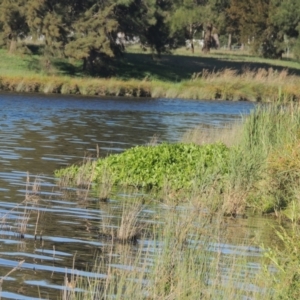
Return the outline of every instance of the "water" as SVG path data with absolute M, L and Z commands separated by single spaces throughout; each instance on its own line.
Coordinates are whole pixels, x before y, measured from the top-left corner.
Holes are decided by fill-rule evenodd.
M 51 96 L 8 94 L 0 94 L 0 161 L 1 165 L 0 176 L 0 275 L 4 276 L 24 260 L 21 268 L 8 275 L 3 283 L 1 297 L 8 299 L 57 299 L 63 289 L 64 276 L 72 274 L 73 270 L 83 276 L 95 276 L 90 270 L 96 255 L 111 244 L 109 240 L 99 238 L 99 224 L 101 220 L 109 220 L 109 226 L 115 228 L 119 222 L 122 209 L 122 202 L 127 195 L 115 193 L 108 203 L 101 203 L 93 195 L 82 189 L 60 189 L 53 177 L 53 170 L 75 162 L 80 162 L 85 155 L 96 155 L 96 146 L 99 146 L 101 156 L 121 152 L 132 146 L 146 144 L 155 134 L 162 141 L 177 142 L 187 130 L 202 124 L 206 126 L 219 126 L 241 119 L 242 115 L 247 114 L 254 108 L 254 104 L 246 102 L 212 102 L 171 99 L 154 99 L 96 98 L 70 97 L 58 95 Z M 265 221 L 259 218 L 235 221 L 229 225 L 234 237 L 229 244 L 222 245 L 223 252 L 232 253 L 241 250 L 238 245 L 260 233 L 259 229 Z M 156 222 L 154 217 L 158 210 L 165 209 L 160 204 L 144 206 L 143 217 L 145 222 Z M 248 254 L 255 256 L 260 255 L 254 247 Z M 25 236 L 20 236 L 20 229 L 27 225 Z M 115 263 L 115 267 L 122 268 L 122 265 Z M 132 245 L 133 254 L 137 249 Z M 266 231 L 265 240 L 270 235 Z M 107 276 L 101 273 L 97 276 Z M 239 234 L 235 233 L 239 227 Z

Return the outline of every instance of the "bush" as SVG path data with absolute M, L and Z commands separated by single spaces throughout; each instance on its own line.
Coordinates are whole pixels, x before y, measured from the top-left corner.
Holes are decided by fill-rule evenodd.
M 103 159 L 99 159 L 86 168 L 86 165 L 79 167 L 75 165 L 65 169 L 60 170 L 55 173 L 57 177 L 69 178 L 72 183 L 78 182 L 77 174 L 81 174 L 84 167 L 88 173 L 93 174 L 91 178 L 92 182 L 100 184 L 103 179 L 103 174 L 109 173 L 112 178 L 113 185 L 132 186 L 150 189 L 154 188 L 161 189 L 167 181 L 172 190 L 184 189 L 188 190 L 204 182 L 209 178 L 213 179 L 218 176 L 227 174 L 228 170 L 228 156 L 229 150 L 224 144 L 219 143 L 202 146 L 182 143 L 174 144 L 165 143 L 155 146 L 136 146 L 120 154 L 111 155 Z

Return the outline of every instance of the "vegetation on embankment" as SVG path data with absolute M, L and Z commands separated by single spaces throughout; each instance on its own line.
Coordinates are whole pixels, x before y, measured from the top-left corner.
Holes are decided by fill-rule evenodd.
M 184 299 L 196 299 L 200 292 L 203 299 L 228 299 L 245 297 L 269 299 L 298 299 L 300 288 L 299 280 L 300 272 L 299 238 L 300 202 L 299 192 L 300 168 L 300 104 L 291 103 L 287 105 L 277 104 L 260 106 L 247 117 L 242 124 L 235 124 L 228 128 L 222 129 L 212 135 L 215 143 L 207 144 L 207 137 L 201 129 L 196 129 L 185 136 L 189 144 L 163 144 L 133 148 L 118 155 L 114 155 L 58 171 L 58 175 L 70 178 L 78 184 L 94 181 L 96 186 L 103 180 L 113 183 L 111 170 L 118 172 L 117 176 L 126 182 L 126 173 L 130 183 L 157 179 L 152 177 L 171 170 L 175 175 L 171 182 L 160 177 L 158 186 L 163 190 L 162 199 L 170 205 L 183 201 L 188 201 L 188 212 L 182 214 L 182 210 L 169 209 L 153 233 L 158 241 L 163 241 L 161 248 L 154 254 L 151 247 L 150 253 L 153 264 L 148 268 L 141 267 L 137 259 L 134 263 L 139 266 L 138 271 L 129 273 L 135 280 L 126 281 L 129 272 L 115 274 L 105 279 L 105 290 L 99 288 L 99 281 L 81 283 L 88 292 L 82 299 L 89 299 L 90 294 L 104 293 L 117 294 L 116 299 L 130 294 L 141 300 L 145 294 L 161 298 Z M 234 216 L 244 211 L 248 207 L 260 212 L 273 212 L 289 221 L 290 226 L 272 228 L 274 243 L 259 254 L 263 259 L 259 260 L 260 266 L 255 272 L 237 250 L 237 256 L 231 256 L 220 248 L 212 251 L 214 245 L 223 245 L 227 230 L 232 226 L 224 226 L 223 213 L 229 213 Z M 146 200 L 142 197 L 127 210 L 133 212 L 135 206 Z M 227 147 L 220 142 L 228 132 Z M 184 180 L 189 174 L 193 177 L 193 184 Z M 244 278 L 250 278 L 253 289 L 249 289 L 249 282 Z M 251 247 L 244 247 L 248 257 Z M 150 194 L 150 198 L 158 199 L 156 195 Z M 222 280 L 222 274 L 226 275 L 226 281 Z M 178 198 L 174 197 L 177 192 L 181 193 Z M 179 191 L 176 181 L 181 183 Z M 129 174 L 139 170 L 139 174 Z M 142 284 L 146 278 L 148 285 Z M 142 176 L 142 180 L 134 175 Z M 144 245 L 140 249 L 145 252 Z
M 0 49 L 1 64 L 0 69 L 0 91 L 51 93 L 88 95 L 93 96 L 120 96 L 176 98 L 212 100 L 216 99 L 225 100 L 245 100 L 267 102 L 299 100 L 300 96 L 300 78 L 296 75 L 299 71 L 297 62 L 292 65 L 288 62 L 278 67 L 277 61 L 268 60 L 258 61 L 254 58 L 247 60 L 241 60 L 241 55 L 222 55 L 218 51 L 210 56 L 172 55 L 164 55 L 159 59 L 154 60 L 151 54 L 125 53 L 123 59 L 117 61 L 107 72 L 87 76 L 82 72 L 80 64 L 61 59 L 55 59 L 51 62 L 38 55 L 10 55 Z
M 294 207 L 300 204 L 295 202 L 299 191 L 298 185 L 300 177 L 300 107 L 299 104 L 260 106 L 247 117 L 241 125 L 233 126 L 231 130 L 236 130 L 235 139 L 229 147 L 221 143 L 206 144 L 198 146 L 192 143 L 186 144 L 164 144 L 153 146 L 141 146 L 130 149 L 121 154 L 113 155 L 94 161 L 89 161 L 80 166 L 73 166 L 57 171 L 55 175 L 70 183 L 79 185 L 91 182 L 97 185 L 101 184 L 104 178 L 110 177 L 109 182 L 113 185 L 134 186 L 138 188 L 158 189 L 163 191 L 168 190 L 168 195 L 172 194 L 174 199 L 183 201 L 190 195 L 196 195 L 195 201 L 204 202 L 213 210 L 222 209 L 224 213 L 237 214 L 243 213 L 247 207 L 266 213 L 275 212 L 276 214 L 283 210 L 286 217 L 295 212 Z

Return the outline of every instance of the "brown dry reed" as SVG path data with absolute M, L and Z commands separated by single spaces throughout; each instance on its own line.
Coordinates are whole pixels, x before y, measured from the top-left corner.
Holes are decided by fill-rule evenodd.
M 1 276 L 0 283 L 0 300 L 1 300 L 2 296 L 1 297 L 2 292 L 2 288 L 3 282 L 8 276 L 20 268 L 25 261 L 26 260 L 23 260 L 19 262 L 17 266 L 10 270 L 7 274 L 2 277 Z
M 133 79 L 125 81 L 114 78 L 109 79 L 89 78 L 77 78 L 58 76 L 49 76 L 33 75 L 23 76 L 17 75 L 13 76 L 5 75 L 0 76 L 0 91 L 25 92 L 35 92 L 49 94 L 57 93 L 62 94 L 76 94 L 90 96 L 118 96 L 141 97 L 150 97 L 155 98 L 159 97 L 170 98 L 196 99 L 213 100 L 217 99 L 224 100 L 244 100 L 266 102 L 271 102 L 280 101 L 285 102 L 300 99 L 300 78 L 294 75 L 289 75 L 287 70 L 279 71 L 269 68 L 268 70 L 261 68 L 254 71 L 245 69 L 240 73 L 231 69 L 225 69 L 220 71 L 212 72 L 205 70 L 193 74 L 190 80 L 184 80 L 178 83 L 166 82 L 155 80 L 139 80 Z
M 194 143 L 200 145 L 210 144 L 220 142 L 224 144 L 229 147 L 236 145 L 239 141 L 242 133 L 242 124 L 239 120 L 239 122 L 225 124 L 222 126 L 206 126 L 202 125 L 192 129 L 187 130 L 182 137 L 181 141 L 185 143 Z
M 262 296 L 260 289 L 248 289 L 246 278 L 249 276 L 252 286 L 258 286 L 262 277 L 259 271 L 255 274 L 247 266 L 246 253 L 230 254 L 223 253 L 222 248 L 226 243 L 229 232 L 224 224 L 222 215 L 217 215 L 212 219 L 203 212 L 188 207 L 179 209 L 160 209 L 160 220 L 152 230 L 155 237 L 151 243 L 147 238 L 139 240 L 138 245 L 124 244 L 118 244 L 121 248 L 117 250 L 113 240 L 111 248 L 118 252 L 118 255 L 109 255 L 109 262 L 104 262 L 102 258 L 95 259 L 94 271 L 102 276 L 98 279 L 94 278 L 80 279 L 77 286 L 86 292 L 74 294 L 74 299 L 138 299 L 175 299 L 238 299 L 245 297 L 270 299 L 266 291 Z
M 139 216 L 143 209 L 143 204 L 141 204 L 141 199 L 135 198 L 130 201 L 130 203 L 124 202 L 123 204 L 121 216 L 119 225 L 115 228 L 112 224 L 112 219 L 109 217 L 103 216 L 101 222 L 100 231 L 99 233 L 100 237 L 108 238 L 115 241 L 123 243 L 132 242 L 137 242 L 137 239 L 143 237 L 143 231 L 145 227 L 139 220 Z M 109 211 L 109 215 L 113 214 L 113 211 Z
M 25 234 L 27 231 L 27 226 L 33 212 L 36 211 L 37 213 L 35 228 L 35 237 L 38 229 L 40 214 L 38 207 L 40 198 L 39 194 L 40 188 L 40 184 L 41 180 L 37 177 L 35 178 L 33 182 L 30 182 L 30 177 L 28 172 L 27 174 L 25 199 L 21 202 L 15 205 L 14 207 L 1 217 L 0 222 L 0 226 L 3 228 L 8 228 L 10 227 L 8 219 L 11 212 L 17 210 L 20 212 L 19 217 L 16 221 L 14 227 L 16 227 L 16 232 L 20 238 L 24 238 Z

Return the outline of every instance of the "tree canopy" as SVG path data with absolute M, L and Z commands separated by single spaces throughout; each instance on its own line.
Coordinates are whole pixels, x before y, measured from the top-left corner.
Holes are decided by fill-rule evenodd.
M 234 36 L 236 42 L 251 47 L 254 52 L 265 57 L 280 57 L 287 48 L 293 48 L 295 56 L 300 58 L 300 0 L 145 0 L 88 0 L 84 1 L 74 0 L 13 0 L 0 0 L 0 36 L 1 44 L 11 52 L 16 50 L 18 39 L 30 36 L 34 38 L 42 38 L 44 42 L 44 54 L 79 59 L 83 61 L 83 66 L 86 70 L 91 71 L 96 68 L 100 68 L 109 62 L 111 58 L 118 57 L 124 50 L 117 41 L 118 32 L 124 33 L 127 39 L 135 37 L 146 47 L 159 54 L 183 44 L 184 40 L 189 40 L 194 50 L 194 40 L 196 36 L 204 40 L 203 51 L 208 52 L 212 46 L 219 46 L 218 35 L 222 36 L 223 44 L 226 39 Z

